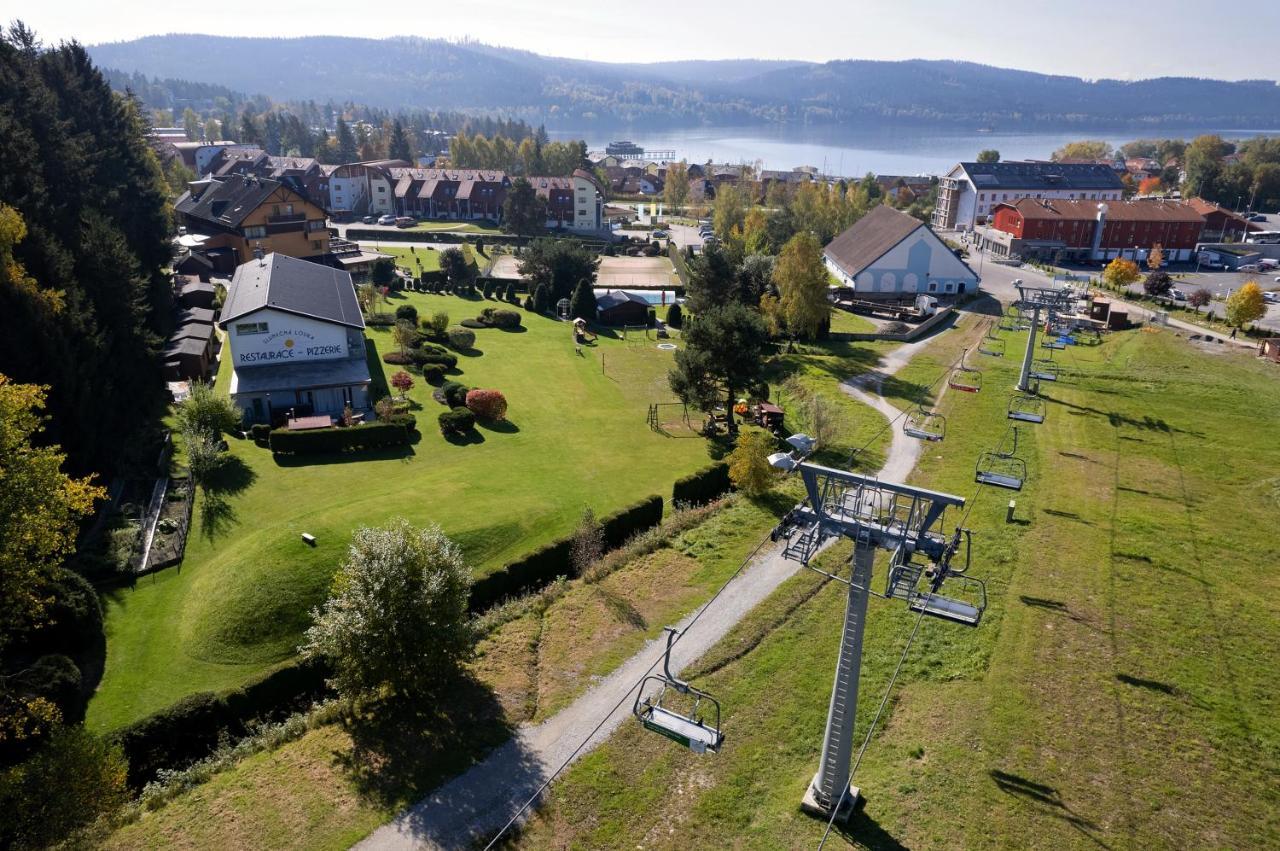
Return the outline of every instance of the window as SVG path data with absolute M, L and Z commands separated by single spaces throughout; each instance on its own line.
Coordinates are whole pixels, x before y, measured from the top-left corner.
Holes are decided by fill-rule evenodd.
M 258 322 L 256 323 L 239 323 L 235 326 L 237 336 L 243 336 L 269 333 L 268 323 L 264 322 Z
M 325 220 L 320 219 L 318 220 L 309 220 L 307 223 L 307 232 L 315 232 L 325 230 Z
M 251 226 L 243 229 L 244 237 L 247 239 L 258 239 L 266 237 L 266 226 Z
M 322 242 L 319 240 L 312 240 L 311 245 L 314 250 L 321 250 L 322 246 Z
M 380 193 L 385 193 L 386 191 L 386 187 L 384 186 L 378 186 L 376 190 Z

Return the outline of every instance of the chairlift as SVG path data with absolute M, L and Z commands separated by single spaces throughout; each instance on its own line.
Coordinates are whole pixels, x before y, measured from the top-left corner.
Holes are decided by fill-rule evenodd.
M 912 561 L 912 555 L 902 547 L 896 549 L 889 565 L 885 597 L 907 600 L 908 610 L 969 626 L 977 626 L 985 610 L 987 602 L 985 584 L 980 580 L 965 575 L 969 565 L 971 547 L 968 530 L 957 529 L 952 546 L 941 562 L 927 567 Z M 961 533 L 965 536 L 965 567 L 961 569 L 951 567 L 950 560 L 959 547 Z M 940 593 L 944 587 L 949 595 Z M 923 578 L 925 587 L 920 587 Z
M 1013 447 L 1008 453 L 999 449 L 981 453 L 975 468 L 975 481 L 981 484 L 987 484 L 1017 491 L 1021 490 L 1027 475 L 1026 463 L 1016 456 L 1017 446 L 1017 429 L 1015 425 L 1012 429 L 1013 437 Z
M 1010 399 L 1007 411 L 1007 418 L 1013 420 L 1034 423 L 1043 423 L 1046 415 L 1046 406 L 1044 400 L 1034 395 L 1015 395 Z
M 1054 382 L 1058 381 L 1061 371 L 1059 365 L 1053 361 L 1048 359 L 1037 359 L 1032 363 L 1029 375 L 1030 377 L 1038 380 Z
M 1041 347 L 1053 350 L 1061 350 L 1065 349 L 1066 345 L 1062 338 L 1058 337 L 1045 336 L 1041 342 Z
M 909 412 L 903 422 L 903 431 L 906 435 L 917 439 L 929 441 L 941 441 L 945 438 L 946 421 L 944 416 L 936 412 L 919 407 Z
M 979 342 L 977 349 L 979 353 L 995 357 L 1001 357 L 1005 354 L 1006 346 L 1005 340 L 1000 338 L 987 337 Z
M 960 365 L 951 372 L 948 380 L 948 384 L 950 388 L 964 392 L 977 393 L 981 388 L 981 373 L 978 369 L 967 366 L 964 361 L 966 355 L 962 354 Z
M 663 659 L 663 671 L 661 675 L 649 675 L 643 680 L 633 705 L 633 714 L 645 728 L 681 744 L 695 753 L 717 752 L 724 739 L 720 727 L 720 704 L 708 694 L 693 687 L 672 675 L 669 667 L 671 649 L 678 633 L 674 627 L 666 627 L 667 641 Z M 676 695 L 692 698 L 692 709 L 686 714 L 676 711 L 672 704 Z M 714 723 L 708 724 L 700 713 L 705 701 L 713 714 Z M 658 685 L 656 694 L 647 689 L 651 681 Z

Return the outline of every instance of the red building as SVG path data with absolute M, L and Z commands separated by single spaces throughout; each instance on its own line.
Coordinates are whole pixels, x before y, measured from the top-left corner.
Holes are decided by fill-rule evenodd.
M 1188 203 L 1164 200 L 1110 201 L 1100 203 L 1095 201 L 1027 198 L 1013 203 L 1001 203 L 993 209 L 991 230 L 1011 255 L 1049 257 L 1061 252 L 1068 257 L 1079 259 L 1109 260 L 1118 257 L 1144 258 L 1154 245 L 1160 244 L 1166 261 L 1190 261 L 1205 225 L 1204 217 Z

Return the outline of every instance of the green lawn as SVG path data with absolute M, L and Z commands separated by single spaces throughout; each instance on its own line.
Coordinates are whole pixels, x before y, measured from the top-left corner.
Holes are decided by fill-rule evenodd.
M 487 220 L 461 222 L 453 220 L 432 220 L 422 222 L 404 230 L 413 231 L 441 231 L 458 232 L 472 234 L 491 234 L 502 233 L 499 225 Z
M 1088 848 L 1276 847 L 1280 842 L 1280 701 L 1274 681 L 1274 649 L 1280 641 L 1275 523 L 1280 504 L 1280 444 L 1259 437 L 1280 415 L 1276 367 L 1236 353 L 1208 354 L 1168 332 L 1116 334 L 1100 347 L 1060 351 L 1071 380 L 1045 386 L 1050 419 L 1022 430 L 1030 484 L 1020 493 L 981 491 L 966 524 L 975 531 L 973 575 L 986 580 L 991 603 L 978 630 L 926 620 L 909 656 L 888 713 L 856 777 L 869 802 L 850 830 L 835 830 L 827 847 Z M 825 825 L 797 812 L 799 799 L 816 766 L 843 609 L 843 589 L 805 572 L 792 580 L 700 663 L 692 681 L 723 700 L 727 741 L 721 754 L 698 757 L 630 724 L 554 785 L 548 805 L 516 844 L 527 847 L 815 848 Z M 914 481 L 971 498 L 975 455 L 999 441 L 1017 359 L 984 359 L 984 389 L 977 395 L 948 393 L 941 404 L 950 419 L 947 440 L 924 451 Z M 858 716 L 859 743 L 915 619 L 901 605 L 872 599 Z M 1017 498 L 1016 523 L 1004 522 L 1009 497 Z
M 478 332 L 477 351 L 460 358 L 458 379 L 470 385 L 501 388 L 510 402 L 510 424 L 480 428 L 471 444 L 449 443 L 434 428 L 439 407 L 421 379 L 410 395 L 419 416 L 421 440 L 409 449 L 285 462 L 248 442 L 231 440 L 232 462 L 220 503 L 200 499 L 183 565 L 139 580 L 134 588 L 112 592 L 106 601 L 107 659 L 105 676 L 89 708 L 88 724 L 97 729 L 113 729 L 195 691 L 228 688 L 292 655 L 312 608 L 324 600 L 329 580 L 355 527 L 403 516 L 416 523 L 438 523 L 460 544 L 479 575 L 569 530 L 586 506 L 604 514 L 653 492 L 668 496 L 673 480 L 709 462 L 707 443 L 697 439 L 674 439 L 649 431 L 644 420 L 648 403 L 663 392 L 670 354 L 602 337 L 598 347 L 575 355 L 567 325 L 522 312 L 527 330 L 515 334 L 491 329 Z M 494 302 L 410 293 L 407 298 L 423 314 L 446 310 L 455 323 Z M 600 361 L 615 356 L 631 364 L 625 375 L 606 375 Z M 367 334 L 380 353 L 393 346 L 387 330 Z M 320 545 L 311 549 L 300 541 L 301 532 L 316 534 Z
M 831 331 L 845 333 L 875 333 L 877 326 L 866 318 L 842 309 L 833 309 L 831 313 Z

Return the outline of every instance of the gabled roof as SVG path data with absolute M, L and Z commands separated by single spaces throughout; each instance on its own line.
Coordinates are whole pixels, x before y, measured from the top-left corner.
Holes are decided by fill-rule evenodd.
M 1093 163 L 1021 162 L 1005 162 L 989 163 L 963 162 L 958 165 L 977 189 L 986 191 L 1007 189 L 1020 190 L 1051 190 L 1058 189 L 1093 190 L 1122 189 L 1120 178 L 1109 165 Z
M 1116 200 L 1102 202 L 1074 199 L 1037 199 L 1026 198 L 1013 202 L 1002 203 L 996 206 L 1014 208 L 1024 219 L 1069 221 L 1080 220 L 1096 220 L 1100 207 L 1105 205 L 1107 221 L 1164 222 L 1176 222 L 1199 223 L 1203 221 L 1202 215 L 1192 204 L 1176 201 L 1151 199 L 1126 201 Z
M 231 282 L 219 325 L 224 328 L 232 321 L 264 308 L 269 308 L 360 329 L 365 328 L 350 274 L 341 270 L 275 253 L 239 266 Z
M 636 303 L 649 308 L 649 302 L 636 293 L 620 290 L 611 290 L 597 297 L 597 309 L 601 311 L 609 309 L 628 303 Z
M 193 218 L 210 222 L 223 227 L 237 227 L 282 185 L 279 181 L 248 175 L 230 174 L 222 177 L 208 178 L 191 184 L 194 189 L 183 194 L 174 204 L 177 212 Z
M 887 205 L 879 205 L 871 210 L 854 224 L 836 237 L 825 249 L 824 253 L 848 275 L 852 278 L 869 266 L 908 236 L 925 225 L 918 220 Z

